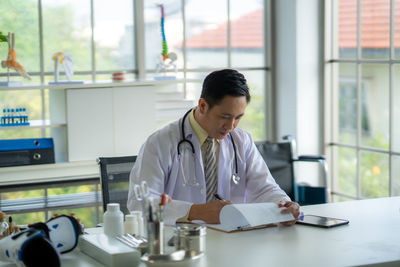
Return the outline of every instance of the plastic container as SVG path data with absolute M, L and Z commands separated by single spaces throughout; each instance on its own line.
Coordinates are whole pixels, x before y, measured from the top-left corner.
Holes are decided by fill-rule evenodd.
M 122 212 L 121 210 L 120 212 L 120 207 L 119 203 L 111 203 L 107 204 L 107 209 L 105 213 L 104 214 L 103 220 L 104 224 L 104 234 L 108 235 L 109 236 L 114 237 L 118 235 L 122 235 L 124 232 L 124 216 Z
M 138 222 L 138 236 L 143 237 L 147 237 L 145 231 L 143 216 L 142 211 L 131 211 L 131 215 L 132 215 L 137 218 L 136 219 Z
M 124 231 L 126 233 L 133 234 L 131 235 L 139 236 L 139 223 L 135 215 L 130 214 L 125 216 Z

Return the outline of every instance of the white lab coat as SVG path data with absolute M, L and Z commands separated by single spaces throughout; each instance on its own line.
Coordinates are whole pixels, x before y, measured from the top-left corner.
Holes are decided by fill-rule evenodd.
M 133 190 L 133 184 L 140 184 L 141 180 L 146 180 L 150 189 L 151 196 L 158 198 L 163 192 L 171 196 L 173 201 L 165 207 L 165 224 L 175 224 L 176 220 L 185 216 L 192 204 L 206 203 L 206 189 L 203 163 L 199 141 L 187 118 L 184 123 L 186 138 L 192 142 L 195 150 L 194 158 L 189 144 L 185 142 L 179 146 L 183 159 L 183 169 L 186 181 L 183 177 L 177 147 L 181 138 L 181 119 L 168 125 L 162 129 L 152 134 L 142 146 L 134 166 L 130 174 L 130 187 L 127 204 L 129 210 L 141 210 L 141 203 L 136 200 Z M 225 138 L 220 140 L 218 166 L 218 193 L 221 197 L 234 203 L 259 202 L 277 202 L 290 199 L 286 194 L 276 183 L 263 159 L 257 149 L 249 133 L 237 127 L 232 133 L 237 148 L 238 171 L 240 180 L 237 185 L 232 182 L 232 175 L 235 171 L 235 159 L 233 146 L 229 135 Z

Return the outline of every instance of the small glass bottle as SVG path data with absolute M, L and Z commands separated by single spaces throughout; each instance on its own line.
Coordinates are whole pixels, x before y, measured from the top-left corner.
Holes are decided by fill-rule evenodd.
M 111 203 L 107 204 L 107 209 L 103 216 L 104 228 L 104 233 L 109 236 L 113 237 L 124 234 L 124 224 L 123 220 L 124 216 L 122 212 L 121 210 L 120 212 L 120 207 L 119 203 Z
M 7 110 L 7 124 L 11 124 L 12 123 L 11 114 L 11 110 L 9 107 Z
M 28 115 L 26 109 L 27 108 L 22 108 L 22 115 L 23 123 L 27 123 L 28 121 Z

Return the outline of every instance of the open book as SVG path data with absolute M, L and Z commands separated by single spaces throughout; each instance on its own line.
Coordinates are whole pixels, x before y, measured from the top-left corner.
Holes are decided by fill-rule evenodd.
M 241 204 L 236 204 L 226 205 L 221 209 L 220 214 L 220 224 L 207 224 L 208 227 L 226 232 L 241 231 L 253 229 L 266 227 L 271 224 L 293 220 L 294 218 L 291 213 L 287 214 L 281 214 L 280 211 L 284 208 L 279 208 L 276 203 L 245 203 Z

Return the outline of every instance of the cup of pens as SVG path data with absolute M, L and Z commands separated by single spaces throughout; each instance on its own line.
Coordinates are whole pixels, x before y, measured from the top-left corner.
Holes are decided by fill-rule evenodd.
M 171 201 L 169 197 L 165 194 L 161 194 L 160 204 L 156 205 L 150 200 L 148 204 L 147 225 L 147 237 L 148 235 L 147 253 L 150 255 L 157 255 L 164 254 L 164 223 L 163 219 L 164 215 L 164 207 L 167 203 Z
M 163 254 L 164 252 L 163 244 L 164 240 L 164 222 L 155 220 L 156 221 L 148 222 L 147 225 L 148 237 L 147 252 L 148 254 L 153 255 Z

